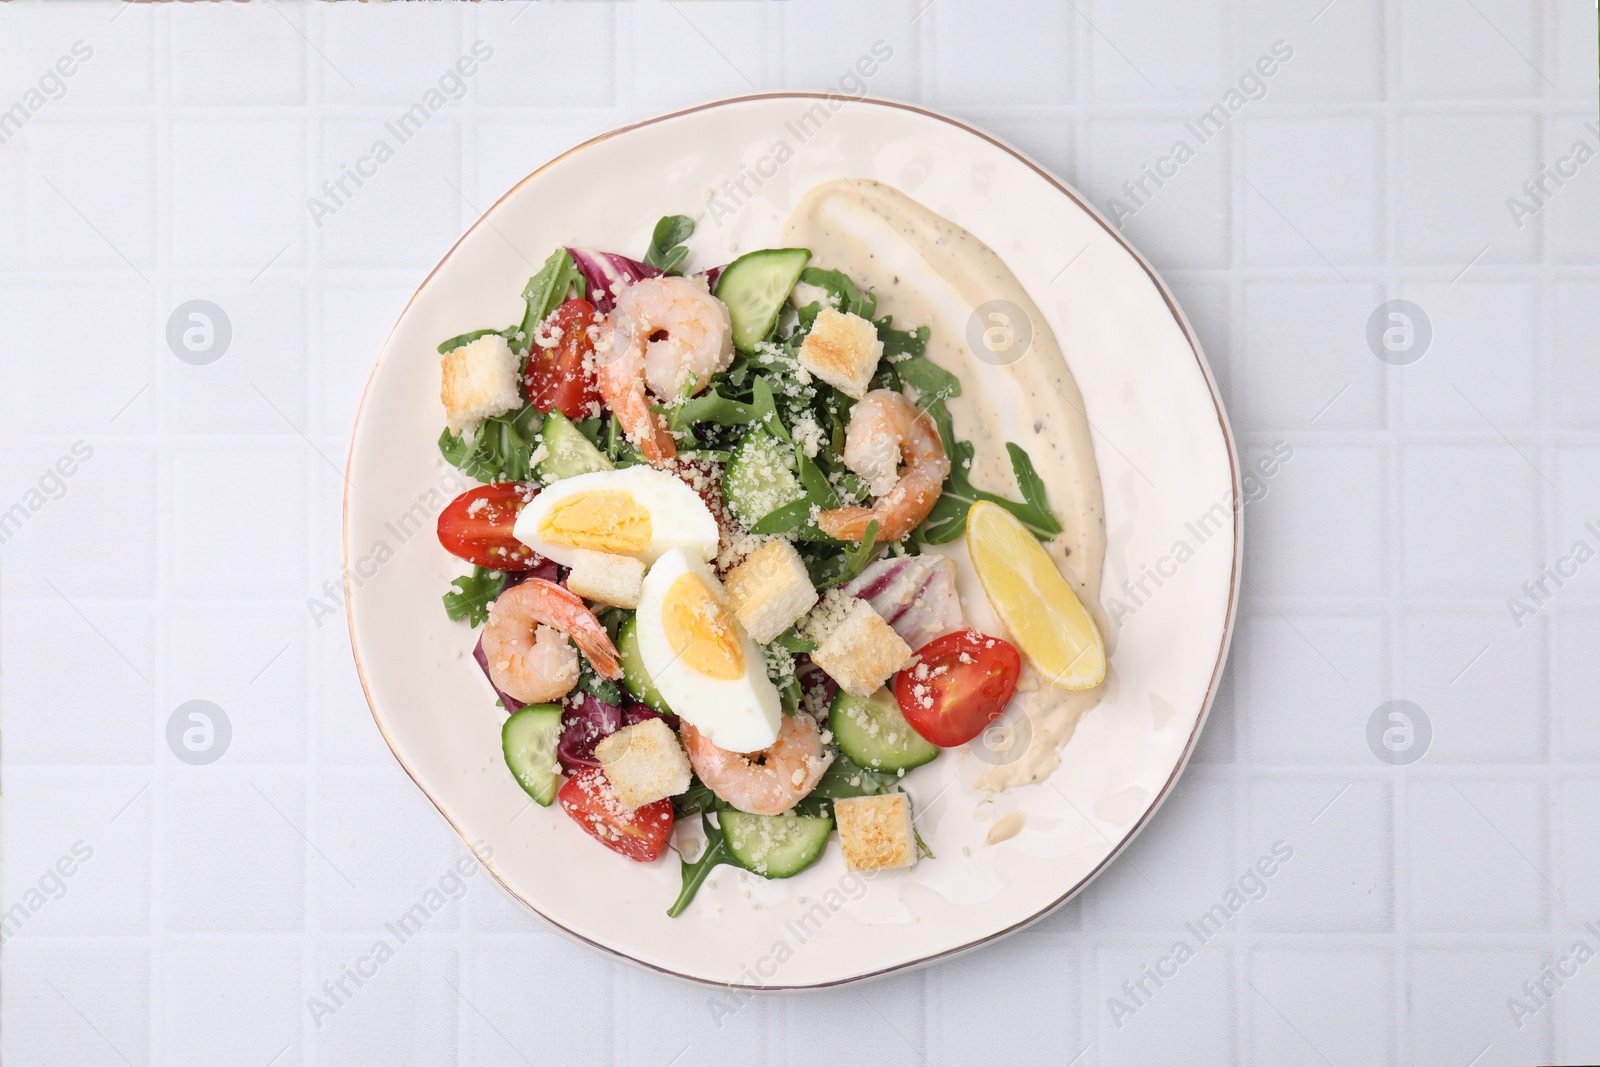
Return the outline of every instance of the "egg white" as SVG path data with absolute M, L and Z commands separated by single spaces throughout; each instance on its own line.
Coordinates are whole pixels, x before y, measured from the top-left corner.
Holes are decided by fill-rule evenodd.
M 764 749 L 775 743 L 782 719 L 780 695 L 766 673 L 764 651 L 744 630 L 729 610 L 729 617 L 742 644 L 745 667 L 744 678 L 724 680 L 699 673 L 675 653 L 664 629 L 663 612 L 666 595 L 676 579 L 686 573 L 697 574 L 726 607 L 726 593 L 710 567 L 681 549 L 672 549 L 662 555 L 645 576 L 637 614 L 639 648 L 646 672 L 666 703 L 684 720 L 697 728 L 716 746 L 732 752 L 750 752 Z
M 598 471 L 567 478 L 540 490 L 519 514 L 513 530 L 514 536 L 535 552 L 562 565 L 572 566 L 581 550 L 570 546 L 550 542 L 540 535 L 540 525 L 553 507 L 576 494 L 600 490 L 625 491 L 650 514 L 652 531 L 649 542 L 640 552 L 628 554 L 650 565 L 670 549 L 681 548 L 700 561 L 716 557 L 719 534 L 716 520 L 700 496 L 677 476 L 646 466 L 636 466 L 610 471 Z

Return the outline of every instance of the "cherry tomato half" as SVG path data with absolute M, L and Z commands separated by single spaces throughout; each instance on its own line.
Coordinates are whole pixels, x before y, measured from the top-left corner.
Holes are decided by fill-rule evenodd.
M 960 630 L 938 637 L 917 651 L 914 665 L 898 674 L 894 691 L 901 711 L 912 727 L 927 740 L 941 747 L 955 747 L 971 741 L 1002 713 L 1014 692 L 1021 669 L 1021 657 L 1013 645 L 1001 639 L 970 630 Z
M 542 347 L 535 338 L 529 340 L 529 355 L 526 368 L 526 386 L 530 402 L 540 411 L 560 410 L 562 414 L 575 421 L 586 419 L 596 412 L 601 399 L 592 363 L 593 342 L 589 328 L 599 319 L 595 309 L 587 300 L 576 298 L 561 304 L 540 326 L 540 332 L 553 334 L 559 331 L 559 338 L 552 348 Z
M 670 799 L 659 800 L 637 809 L 627 809 L 617 797 L 603 770 L 597 767 L 582 767 L 563 784 L 558 793 L 558 800 L 563 809 L 590 834 L 613 851 L 639 862 L 649 862 L 659 857 L 666 847 L 674 824 L 674 810 Z
M 463 493 L 445 507 L 438 520 L 437 533 L 442 546 L 454 555 L 479 566 L 506 571 L 526 571 L 540 564 L 543 560 L 513 536 L 513 527 L 518 514 L 536 491 L 518 483 L 497 483 L 473 488 Z

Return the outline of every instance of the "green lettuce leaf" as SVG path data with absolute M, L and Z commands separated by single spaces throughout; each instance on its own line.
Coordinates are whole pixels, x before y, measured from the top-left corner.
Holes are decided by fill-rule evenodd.
M 963 535 L 968 510 L 979 500 L 989 501 L 1007 509 L 1038 539 L 1046 541 L 1060 534 L 1064 529 L 1050 510 L 1043 481 L 1037 474 L 1026 451 L 1016 444 L 1008 442 L 1006 446 L 1023 500 L 1014 501 L 972 486 L 967 476 L 975 449 L 971 441 L 952 442 L 945 424 L 940 426 L 953 465 L 940 497 L 917 534 L 922 541 L 933 544 L 948 543 Z
M 475 565 L 472 574 L 452 579 L 453 590 L 442 597 L 447 616 L 454 621 L 466 620 L 474 627 L 484 624 L 487 618 L 489 604 L 499 596 L 507 578 L 504 572 L 491 570 Z
M 437 444 L 445 459 L 472 478 L 483 483 L 532 480 L 531 456 L 542 417 L 530 404 L 518 412 L 486 419 L 470 439 L 446 429 L 441 434 Z
M 871 320 L 876 309 L 876 298 L 870 291 L 863 295 L 853 280 L 842 271 L 808 267 L 802 271 L 800 281 L 827 290 L 837 301 L 837 309 L 843 313 L 854 314 Z M 817 312 L 813 311 L 810 316 L 814 318 Z
M 701 816 L 703 829 L 707 839 L 705 848 L 694 862 L 682 861 L 682 888 L 678 897 L 667 913 L 669 917 L 677 917 L 686 909 L 713 869 L 720 864 L 736 865 L 721 830 L 713 824 L 708 813 L 702 809 Z
M 523 336 L 520 347 L 524 352 L 530 346 L 538 325 L 553 311 L 568 299 L 568 291 L 573 290 L 579 298 L 586 297 L 587 289 L 585 280 L 571 256 L 564 248 L 557 248 L 547 259 L 541 268 L 528 282 L 523 292 L 526 308 L 520 331 Z
M 683 215 L 665 216 L 657 222 L 652 235 L 651 245 L 644 258 L 645 263 L 668 274 L 681 274 L 680 266 L 687 257 L 688 249 L 683 243 L 693 234 L 695 227 L 693 220 Z

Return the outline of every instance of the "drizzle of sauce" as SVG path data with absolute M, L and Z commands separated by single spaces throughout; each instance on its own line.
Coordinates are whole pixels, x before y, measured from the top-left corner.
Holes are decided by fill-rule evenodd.
M 1021 811 L 1011 811 L 999 818 L 990 828 L 986 836 L 986 843 L 991 846 L 1000 843 L 1017 835 L 1024 826 L 1025 818 Z
M 947 401 L 957 436 L 974 442 L 976 451 L 968 475 L 974 486 L 1015 498 L 1018 493 L 1005 445 L 1011 439 L 1028 451 L 1064 531 L 1045 546 L 1105 634 L 1107 627 L 1098 596 L 1107 540 L 1102 490 L 1082 398 L 1054 335 L 1036 304 L 999 256 L 975 236 L 888 185 L 868 180 L 838 180 L 813 187 L 786 221 L 783 238 L 786 246 L 810 248 L 816 264 L 845 272 L 874 286 L 880 314 L 890 314 L 899 327 L 930 325 L 929 358 L 961 378 L 962 395 Z M 1043 781 L 1060 765 L 1059 750 L 1071 737 L 1080 718 L 1100 700 L 1106 685 L 1079 692 L 1054 688 L 1026 665 L 1012 707 L 1025 715 L 1030 737 L 1022 754 L 984 769 L 974 785 L 990 792 Z M 1002 366 L 986 349 L 981 355 L 968 345 L 969 325 L 988 326 L 979 309 L 1000 300 L 1020 310 L 1031 326 L 1031 343 L 1018 357 Z M 960 538 L 954 544 L 929 547 L 949 557 L 956 566 L 958 591 L 969 624 L 987 633 L 1009 636 L 988 602 Z M 1008 815 L 991 830 L 992 842 Z

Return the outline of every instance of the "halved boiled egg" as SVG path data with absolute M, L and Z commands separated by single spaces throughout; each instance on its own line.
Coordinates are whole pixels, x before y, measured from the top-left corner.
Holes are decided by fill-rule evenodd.
M 649 566 L 670 549 L 681 548 L 700 561 L 712 559 L 718 551 L 718 527 L 715 518 L 699 495 L 677 476 L 646 466 L 636 466 L 616 470 L 598 471 L 567 478 L 539 491 L 519 514 L 513 530 L 516 538 L 535 552 L 562 565 L 571 566 L 581 550 L 605 552 L 638 558 Z
M 725 590 L 707 563 L 676 547 L 664 553 L 645 576 L 637 612 L 637 632 L 644 669 L 668 706 L 720 748 L 735 752 L 751 752 L 767 748 L 776 741 L 782 717 L 779 693 L 767 675 L 763 650 L 743 629 L 728 606 Z

